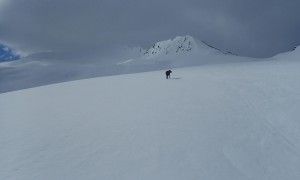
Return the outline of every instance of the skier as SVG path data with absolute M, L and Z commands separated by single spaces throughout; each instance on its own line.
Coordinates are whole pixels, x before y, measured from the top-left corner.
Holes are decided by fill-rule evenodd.
M 166 79 L 170 79 L 170 75 L 172 72 L 173 71 L 169 70 L 165 72 L 166 76 Z

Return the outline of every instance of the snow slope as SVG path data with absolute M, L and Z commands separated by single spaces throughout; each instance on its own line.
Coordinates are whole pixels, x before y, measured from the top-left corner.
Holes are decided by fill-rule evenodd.
M 220 63 L 254 61 L 256 59 L 228 55 L 216 49 L 196 40 L 190 36 L 186 36 L 182 37 L 177 37 L 173 40 L 169 40 L 156 43 L 153 47 L 145 50 L 140 48 L 126 49 L 125 52 L 120 52 L 122 55 L 115 59 L 107 59 L 103 60 L 99 59 L 87 59 L 81 60 L 85 63 L 73 61 L 72 58 L 63 54 L 47 52 L 36 54 L 18 61 L 10 62 L 0 63 L 0 93 L 12 91 L 44 85 L 94 77 L 98 77 L 149 71 L 200 65 L 218 63 Z M 60 60 L 57 60 L 58 57 L 64 57 Z M 63 59 L 71 59 L 67 61 Z
M 300 81 L 300 61 L 278 59 L 271 61 L 207 65 L 196 67 L 173 69 L 172 79 L 166 81 L 163 71 L 159 71 L 81 80 L 0 94 L 0 179 L 10 180 L 97 179 L 145 179 L 180 180 L 184 179 L 223 180 L 300 180 Z

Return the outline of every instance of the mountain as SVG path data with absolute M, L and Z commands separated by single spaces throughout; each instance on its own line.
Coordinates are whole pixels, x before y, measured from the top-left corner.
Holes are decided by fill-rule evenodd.
M 130 180 L 135 179 L 154 180 L 191 180 L 195 179 L 214 180 L 300 180 L 299 168 L 300 164 L 300 80 L 300 55 L 298 50 L 264 61 L 218 64 L 172 69 L 171 79 L 166 80 L 163 71 L 156 71 L 79 80 L 0 94 L 0 180 L 41 180 L 70 179 L 74 180 L 115 179 Z
M 182 54 L 183 53 L 187 54 L 191 53 L 188 51 L 202 51 L 202 53 L 222 53 L 226 55 L 231 54 L 233 53 L 225 52 L 202 41 L 201 42 L 194 39 L 193 37 L 189 36 L 179 36 L 172 40 L 170 40 L 162 41 L 154 44 L 153 46 L 147 49 L 140 49 L 140 53 L 142 58 L 149 58 L 147 59 L 155 58 L 166 55 Z
M 136 57 L 117 63 L 120 65 L 129 65 L 133 67 L 136 66 L 141 69 L 152 70 L 174 68 L 191 66 L 200 65 L 220 63 L 253 61 L 255 58 L 239 57 L 230 52 L 223 51 L 206 43 L 206 42 L 197 40 L 191 36 L 178 36 L 176 38 L 159 42 L 156 43 L 147 49 L 137 48 L 134 49 Z

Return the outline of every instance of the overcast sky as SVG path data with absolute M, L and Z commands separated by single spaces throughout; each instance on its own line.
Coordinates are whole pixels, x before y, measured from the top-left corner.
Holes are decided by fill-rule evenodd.
M 256 57 L 267 57 L 282 52 L 287 51 L 300 44 L 300 0 L 294 0 L 0 0 L 0 42 L 26 54 L 43 51 L 67 52 L 72 53 L 88 53 L 93 52 L 108 53 L 120 46 L 140 46 L 145 48 L 158 41 L 174 38 L 179 35 L 189 35 L 224 50 L 231 51 L 240 55 Z

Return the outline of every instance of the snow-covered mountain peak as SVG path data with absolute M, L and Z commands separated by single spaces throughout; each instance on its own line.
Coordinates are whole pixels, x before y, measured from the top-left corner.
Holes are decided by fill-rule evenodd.
M 141 49 L 140 54 L 141 52 L 141 55 L 149 58 L 161 55 L 165 55 L 172 54 L 181 53 L 185 52 L 192 51 L 196 48 L 197 48 L 197 44 L 194 38 L 190 36 L 177 36 L 177 37 L 171 40 L 167 40 L 158 42 L 156 43 L 151 47 L 145 50 Z
M 218 53 L 224 54 L 227 55 L 234 55 L 230 52 L 223 51 L 213 46 L 212 46 L 205 42 L 196 40 L 194 37 L 187 35 L 185 36 L 178 36 L 173 39 L 162 41 L 155 43 L 154 45 L 147 49 L 140 49 L 139 53 L 140 57 L 148 59 L 156 58 L 157 57 L 167 55 L 189 54 L 191 54 L 191 52 L 197 52 L 201 54 Z

